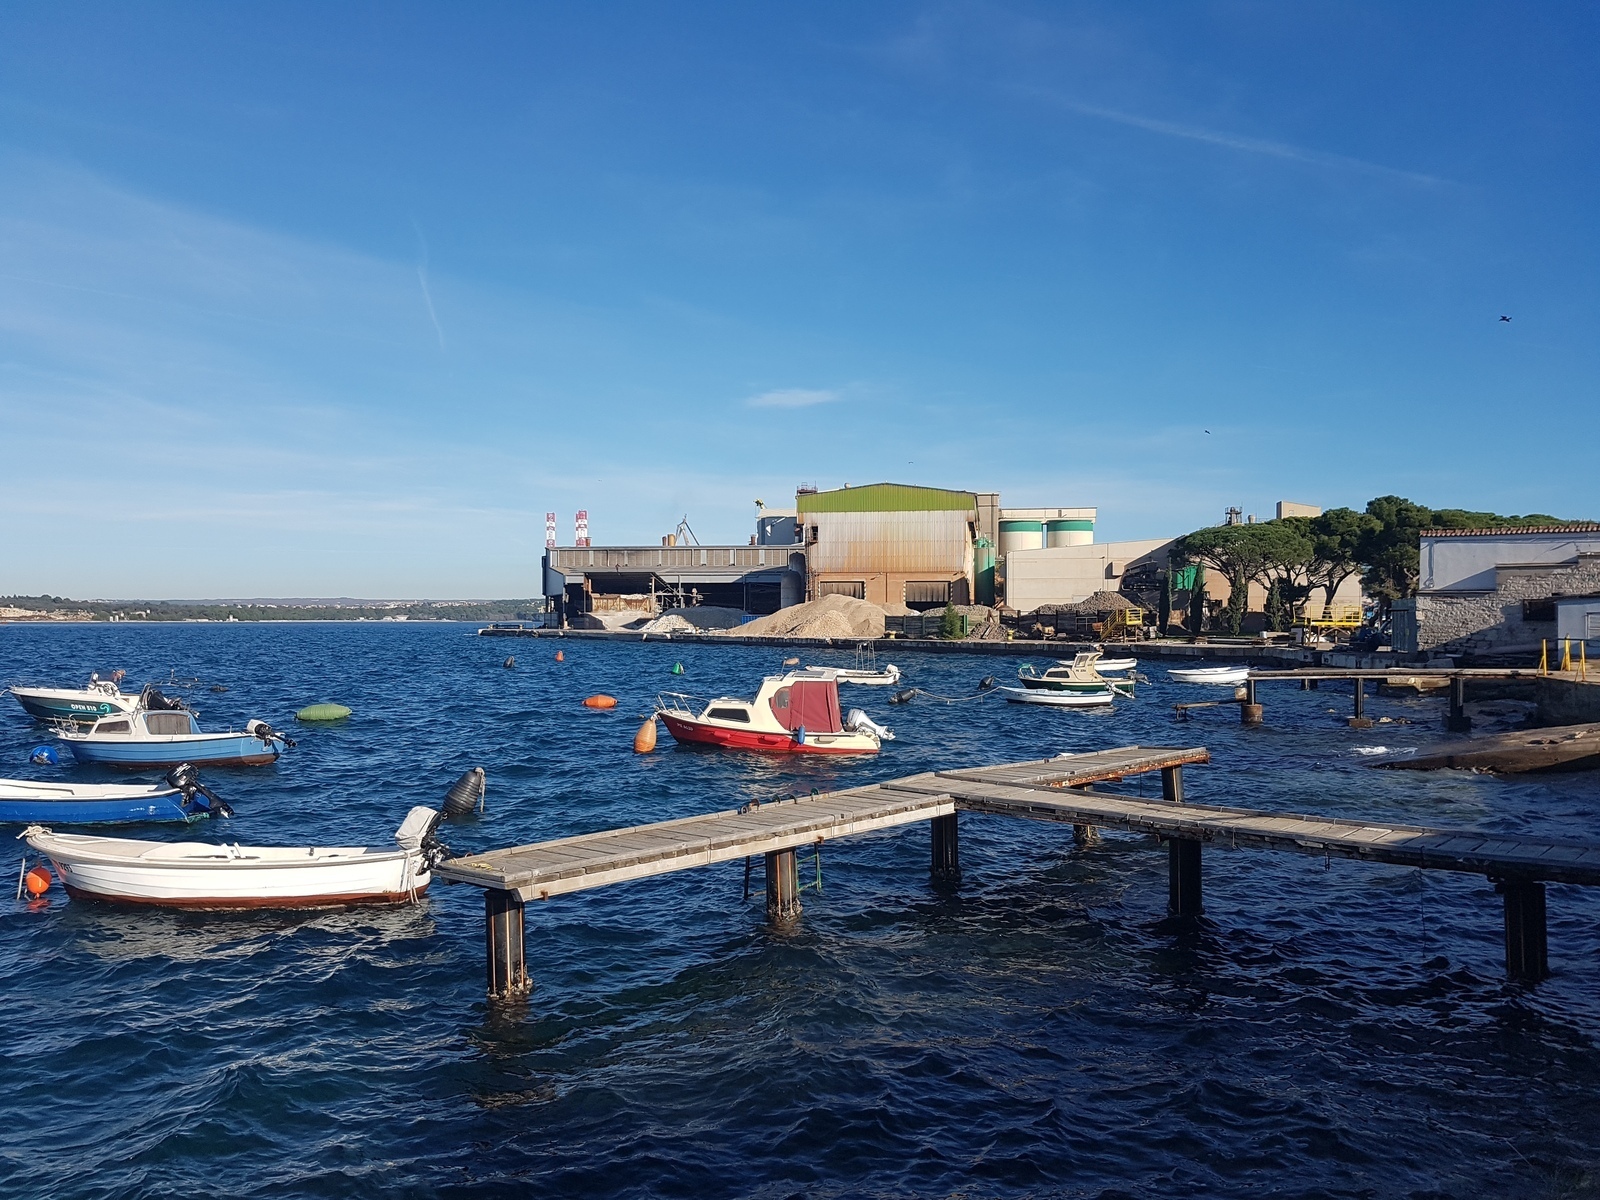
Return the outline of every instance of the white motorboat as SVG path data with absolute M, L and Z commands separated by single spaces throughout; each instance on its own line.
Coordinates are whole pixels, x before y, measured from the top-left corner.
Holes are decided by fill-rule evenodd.
M 1134 658 L 1121 658 L 1111 659 L 1101 658 L 1095 664 L 1096 668 L 1102 675 L 1114 673 L 1120 674 L 1134 670 L 1138 664 L 1138 660 Z
M 147 687 L 141 695 L 141 705 L 131 713 L 102 717 L 87 730 L 66 722 L 57 732 L 79 762 L 103 764 L 129 770 L 173 767 L 185 762 L 215 766 L 269 765 L 280 756 L 280 746 L 293 747 L 294 741 L 260 720 L 250 720 L 243 732 L 201 732 L 194 713 L 179 701 L 166 699 L 155 687 Z
M 56 721 L 65 720 L 88 725 L 106 715 L 132 713 L 138 706 L 141 695 L 124 693 L 118 688 L 124 672 L 116 671 L 110 680 L 101 680 L 97 674 L 92 674 L 86 687 L 79 689 L 13 686 L 9 690 L 27 712 L 39 720 Z
M 889 686 L 899 682 L 901 675 L 900 669 L 895 664 L 889 664 L 882 670 L 873 670 L 858 668 L 826 668 L 831 672 L 838 683 L 873 686 Z
M 424 805 L 412 808 L 395 836 L 396 848 L 340 847 L 262 847 L 194 842 L 161 842 L 59 833 L 35 824 L 21 834 L 28 844 L 52 863 L 72 898 L 201 909 L 311 907 L 364 903 L 398 903 L 416 899 L 429 886 L 431 870 L 445 851 L 434 835 L 441 813 Z
M 1233 685 L 1243 683 L 1247 680 L 1249 673 L 1249 666 L 1210 666 L 1206 667 L 1169 669 L 1169 674 L 1175 681 L 1194 684 Z
M 1001 687 L 996 690 L 1004 694 L 1008 702 L 1032 704 L 1064 708 L 1089 708 L 1106 707 L 1114 704 L 1115 694 L 1109 689 L 1097 692 L 1079 691 L 1045 690 L 1036 688 Z

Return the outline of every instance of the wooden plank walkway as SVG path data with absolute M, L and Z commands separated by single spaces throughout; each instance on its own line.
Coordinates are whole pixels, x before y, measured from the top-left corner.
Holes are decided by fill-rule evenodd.
M 523 909 L 525 902 L 736 859 L 764 856 L 768 917 L 786 921 L 800 914 L 795 850 L 842 837 L 923 821 L 932 823 L 932 873 L 952 882 L 960 873 L 956 813 L 964 811 L 1071 824 L 1081 832 L 1103 825 L 1154 834 L 1168 845 L 1170 914 L 1182 918 L 1201 914 L 1201 852 L 1205 845 L 1274 850 L 1486 875 L 1504 895 L 1508 973 L 1533 982 L 1547 975 L 1544 883 L 1600 884 L 1600 843 L 1184 803 L 1182 767 L 1210 761 L 1206 749 L 1130 747 L 1028 762 L 934 772 L 848 790 L 461 856 L 433 868 L 438 878 L 485 889 L 488 991 L 499 998 L 521 994 L 531 987 L 524 962 Z M 1093 791 L 1094 786 L 1154 770 L 1162 774 L 1162 798 L 1151 799 Z
M 572 892 L 745 857 L 793 849 L 839 838 L 953 814 L 956 806 L 949 794 L 901 791 L 885 784 L 853 789 L 498 850 L 450 859 L 433 869 L 439 878 L 518 894 L 520 900 L 545 899 Z M 1074 786 L 1122 778 L 1131 774 L 1209 761 L 1207 750 L 1132 747 L 1007 768 L 1031 779 L 1063 780 Z
M 1008 815 L 1069 824 L 1122 828 L 1219 846 L 1281 850 L 1507 878 L 1600 886 L 1600 843 L 1536 836 L 1431 828 L 1404 824 L 1190 804 L 1070 789 L 1071 785 L 1051 781 L 1053 762 L 930 773 L 880 785 L 884 790 L 953 798 L 958 810 Z

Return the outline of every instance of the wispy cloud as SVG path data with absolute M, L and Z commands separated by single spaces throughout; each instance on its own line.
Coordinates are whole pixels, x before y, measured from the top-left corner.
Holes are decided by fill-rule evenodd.
M 418 237 L 420 255 L 417 267 L 417 273 L 428 314 L 436 333 L 441 351 L 445 349 L 445 337 L 436 313 L 428 282 L 428 252 L 426 240 L 419 223 L 413 218 L 413 224 Z
M 1300 162 L 1323 167 L 1354 171 L 1430 186 L 1446 184 L 1450 181 L 1430 175 L 1370 162 L 1353 157 L 1306 148 L 1283 142 L 1210 129 L 1206 127 L 1158 119 L 1075 101 L 1038 89 L 1027 89 L 1032 93 L 1076 114 L 1126 126 L 1152 133 L 1217 146 L 1234 151 Z
M 843 397 L 837 390 L 796 388 L 770 390 L 748 398 L 746 404 L 751 407 L 764 408 L 800 408 L 835 402 Z

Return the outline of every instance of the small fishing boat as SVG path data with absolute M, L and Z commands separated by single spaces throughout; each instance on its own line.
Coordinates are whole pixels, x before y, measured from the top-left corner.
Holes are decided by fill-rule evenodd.
M 87 725 L 106 715 L 131 713 L 139 706 L 140 694 L 122 692 L 119 687 L 124 672 L 116 671 L 110 680 L 101 680 L 97 674 L 92 674 L 86 687 L 79 689 L 15 686 L 8 689 L 29 714 L 40 720 L 53 721 L 67 720 Z
M 82 784 L 0 779 L 0 823 L 95 824 L 174 821 L 193 821 L 210 816 L 232 816 L 232 809 L 199 781 L 197 769 L 186 763 L 168 772 L 165 785 Z
M 775 753 L 820 754 L 877 754 L 884 740 L 893 740 L 893 732 L 854 708 L 841 720 L 837 680 L 832 669 L 814 668 L 765 678 L 753 700 L 721 697 L 699 705 L 695 698 L 676 693 L 665 693 L 657 699 L 656 713 L 679 743 L 712 745 L 725 748 Z
M 195 842 L 171 843 L 56 832 L 41 825 L 30 826 L 22 835 L 30 847 L 50 861 L 72 898 L 198 909 L 311 907 L 367 903 L 398 903 L 416 899 L 429 885 L 432 868 L 446 852 L 434 834 L 441 813 L 424 805 L 413 808 L 395 835 L 396 847 L 263 847 Z
M 1041 673 L 1031 664 L 1024 664 L 1018 671 L 1018 679 L 1026 689 L 1056 692 L 1077 692 L 1091 694 L 1108 690 L 1131 697 L 1134 686 L 1132 681 L 1107 679 L 1098 668 L 1101 656 L 1098 651 L 1085 651 L 1077 654 L 1071 662 L 1061 660 Z
M 73 727 L 62 728 L 57 732 L 79 762 L 103 764 L 124 769 L 170 768 L 186 762 L 216 766 L 264 765 L 276 761 L 281 746 L 292 748 L 296 743 L 261 720 L 249 720 L 243 732 L 201 732 L 194 713 L 178 701 L 165 698 L 156 688 L 146 688 L 141 698 L 141 707 L 134 712 L 102 717 L 87 731 Z
M 1097 692 L 1054 690 L 1046 690 L 1031 688 L 999 687 L 998 691 L 1004 694 L 1007 702 L 1041 705 L 1064 708 L 1088 708 L 1107 707 L 1114 703 L 1115 693 L 1108 688 Z
M 1094 665 L 1101 674 L 1124 673 L 1134 670 L 1138 664 L 1138 660 L 1134 658 L 1123 658 L 1109 659 L 1102 657 Z
M 871 686 L 888 686 L 898 683 L 901 677 L 901 670 L 895 664 L 888 664 L 883 670 L 860 668 L 806 668 L 806 672 L 819 672 L 826 671 L 832 674 L 838 683 Z
M 1169 676 L 1176 681 L 1193 684 L 1234 685 L 1246 682 L 1249 674 L 1249 666 L 1208 666 L 1204 667 L 1169 669 Z

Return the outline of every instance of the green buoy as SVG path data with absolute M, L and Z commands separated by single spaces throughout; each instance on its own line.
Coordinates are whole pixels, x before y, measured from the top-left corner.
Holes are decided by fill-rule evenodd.
M 311 704 L 295 713 L 298 720 L 306 722 L 330 722 L 344 719 L 352 715 L 352 710 L 344 705 L 330 703 Z
M 684 674 L 684 669 L 680 661 L 674 664 L 671 673 L 675 675 L 680 675 Z

